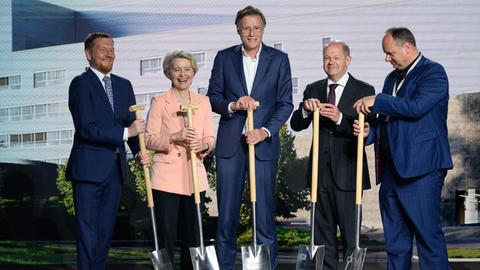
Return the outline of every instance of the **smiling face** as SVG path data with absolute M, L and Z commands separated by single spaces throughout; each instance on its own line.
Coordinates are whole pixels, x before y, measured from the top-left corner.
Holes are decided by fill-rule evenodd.
M 351 57 L 346 55 L 344 51 L 342 43 L 331 43 L 324 49 L 323 58 L 323 64 L 324 70 L 328 76 L 328 78 L 334 81 L 334 82 L 338 82 L 347 71 L 347 68 L 351 61 Z
M 89 61 L 90 66 L 105 74 L 109 73 L 112 69 L 115 58 L 114 43 L 111 38 L 106 38 L 100 37 L 93 40 L 93 46 L 89 49 L 85 50 L 87 60 Z
M 262 41 L 264 30 L 264 24 L 262 18 L 258 15 L 247 15 L 242 18 L 238 24 L 238 29 L 237 30 L 242 42 L 243 46 L 249 55 L 251 52 L 254 56 L 258 51 Z
M 194 70 L 192 67 L 191 61 L 189 59 L 181 58 L 177 58 L 173 60 L 173 65 L 171 71 L 170 69 L 169 77 L 172 82 L 172 87 L 178 91 L 182 91 L 189 90 L 190 85 L 192 84 L 192 80 L 194 76 Z

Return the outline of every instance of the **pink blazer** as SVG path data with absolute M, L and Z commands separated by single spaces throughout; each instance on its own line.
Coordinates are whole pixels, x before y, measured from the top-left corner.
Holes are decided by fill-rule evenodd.
M 185 127 L 185 122 L 176 99 L 173 88 L 162 95 L 152 98 L 151 105 L 147 118 L 145 135 L 146 147 L 150 150 L 155 151 L 151 173 L 152 188 L 157 190 L 184 195 L 190 195 L 194 192 L 193 187 L 193 180 L 190 159 L 188 155 L 189 150 L 181 144 L 170 143 L 170 134 L 177 132 Z M 207 178 L 206 171 L 203 164 L 203 157 L 213 148 L 215 139 L 212 124 L 212 111 L 208 97 L 196 93 L 190 92 L 191 102 L 198 105 L 198 109 L 193 111 L 193 121 L 194 127 L 201 138 L 208 144 L 209 148 L 207 153 L 197 154 L 197 169 L 200 186 L 200 190 L 203 191 L 207 189 Z

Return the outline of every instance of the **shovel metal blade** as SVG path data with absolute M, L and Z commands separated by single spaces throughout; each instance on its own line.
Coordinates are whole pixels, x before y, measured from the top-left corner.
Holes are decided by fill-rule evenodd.
M 365 260 L 367 249 L 368 248 L 356 248 L 351 255 L 346 258 L 345 266 L 344 270 L 362 270 Z
M 300 245 L 297 259 L 296 270 L 322 270 L 325 250 L 325 245 L 312 245 L 314 246 L 306 245 Z
M 192 247 L 190 248 L 190 252 L 193 268 L 195 270 L 219 270 L 219 266 L 216 254 L 215 247 L 213 246 L 205 246 L 203 253 L 201 247 Z
M 155 250 L 149 253 L 153 266 L 155 270 L 174 270 L 174 269 L 167 252 L 164 248 L 160 250 Z
M 242 270 L 271 270 L 270 263 L 270 254 L 268 245 L 253 245 L 251 246 L 241 246 L 242 256 Z

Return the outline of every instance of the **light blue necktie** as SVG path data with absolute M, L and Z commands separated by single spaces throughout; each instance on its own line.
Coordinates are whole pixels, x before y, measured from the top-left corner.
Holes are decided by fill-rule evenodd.
M 103 80 L 105 83 L 105 91 L 106 93 L 110 104 L 113 112 L 114 112 L 114 108 L 113 91 L 110 77 L 108 76 L 104 76 Z

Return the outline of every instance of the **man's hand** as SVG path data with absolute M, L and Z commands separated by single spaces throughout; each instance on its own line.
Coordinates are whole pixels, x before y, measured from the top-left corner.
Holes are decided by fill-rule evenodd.
M 263 129 L 261 128 L 257 128 L 259 129 L 254 129 L 250 131 L 245 134 L 247 144 L 252 144 L 254 145 L 263 141 L 268 137 L 268 133 Z
M 322 109 L 324 105 L 317 99 L 313 98 L 309 99 L 308 99 L 303 102 L 303 109 L 308 112 L 312 112 L 316 109 Z
M 243 110 L 247 111 L 246 110 L 252 109 L 250 110 L 255 110 L 257 107 L 255 100 L 252 97 L 248 96 L 241 96 L 237 101 L 232 104 L 231 109 L 234 111 Z
M 324 103 L 324 108 L 321 108 L 320 111 L 320 115 L 330 119 L 334 122 L 336 123 L 340 118 L 341 113 L 335 105 L 328 103 Z
M 132 124 L 128 127 L 128 138 L 136 136 L 139 134 L 144 132 L 145 130 L 145 121 L 142 119 L 136 119 L 138 120 L 134 120 Z
M 353 134 L 356 136 L 358 136 L 360 132 L 360 127 L 359 122 L 358 120 L 354 120 L 353 129 Z M 370 131 L 370 127 L 368 122 L 364 122 L 364 138 L 368 137 Z
M 374 107 L 372 106 L 374 105 L 376 96 L 374 95 L 370 95 L 372 96 L 366 96 L 354 103 L 353 108 L 359 113 L 368 114 L 371 112 L 370 107 Z

